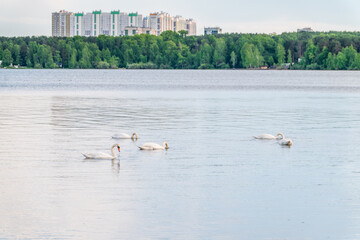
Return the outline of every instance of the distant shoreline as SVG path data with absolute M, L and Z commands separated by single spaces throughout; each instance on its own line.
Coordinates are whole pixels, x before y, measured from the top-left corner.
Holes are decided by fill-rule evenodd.
M 211 69 L 286 70 L 360 70 L 360 32 L 304 32 L 276 34 L 224 34 L 200 36 L 187 36 L 171 31 L 167 31 L 158 36 L 142 34 L 133 36 L 113 37 L 102 35 L 98 37 L 73 37 L 69 38 L 51 37 L 20 37 L 10 38 L 0 37 L 0 67 L 7 67 L 35 69 L 190 69 Z

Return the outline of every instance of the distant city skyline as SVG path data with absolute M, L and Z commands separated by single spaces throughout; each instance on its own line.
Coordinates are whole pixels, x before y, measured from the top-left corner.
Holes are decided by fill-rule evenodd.
M 295 32 L 299 28 L 310 27 L 317 31 L 360 31 L 360 16 L 357 12 L 360 8 L 360 2 L 355 0 L 333 1 L 320 0 L 316 1 L 304 0 L 300 3 L 286 0 L 279 0 L 274 3 L 264 0 L 251 2 L 243 0 L 225 0 L 221 1 L 209 0 L 192 1 L 188 0 L 172 3 L 161 0 L 129 2 L 121 2 L 113 0 L 96 1 L 92 0 L 66 0 L 56 1 L 36 0 L 30 1 L 20 0 L 2 1 L 0 12 L 0 36 L 37 36 L 42 35 L 51 36 L 51 23 L 49 19 L 52 13 L 63 9 L 74 12 L 90 12 L 94 10 L 100 10 L 108 12 L 115 10 L 126 12 L 137 12 L 146 15 L 152 12 L 164 11 L 174 15 L 181 15 L 186 18 L 194 18 L 197 22 L 197 34 L 203 34 L 203 27 L 221 27 L 224 33 L 238 32 L 249 33 L 268 33 Z

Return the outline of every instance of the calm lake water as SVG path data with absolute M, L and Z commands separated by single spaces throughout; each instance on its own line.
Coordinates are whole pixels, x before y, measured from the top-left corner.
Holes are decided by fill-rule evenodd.
M 112 71 L 90 70 L 0 70 L 0 239 L 214 239 L 279 240 L 360 239 L 360 72 L 242 71 L 134 71 L 116 70 Z M 118 160 L 84 160 L 80 152 L 110 152 L 110 146 L 117 142 L 122 146 Z M 282 147 L 274 141 L 256 141 L 251 137 L 258 134 L 282 132 L 294 141 L 293 148 Z M 170 148 L 168 152 L 139 152 L 135 144 L 168 141 Z M 138 132 L 140 139 L 135 143 L 128 140 L 114 141 L 111 136 L 117 133 L 129 133 Z

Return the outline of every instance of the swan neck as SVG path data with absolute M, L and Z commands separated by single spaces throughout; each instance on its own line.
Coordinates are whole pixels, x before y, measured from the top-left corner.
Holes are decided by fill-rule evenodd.
M 133 133 L 131 138 L 133 139 L 131 140 L 137 140 L 138 139 L 138 135 L 135 131 L 135 133 Z
M 168 143 L 166 142 L 163 143 L 163 147 L 166 151 L 169 147 L 168 146 Z
M 113 157 L 116 158 L 116 155 L 114 150 L 116 146 L 117 147 L 116 143 L 115 145 L 112 146 L 111 151 Z

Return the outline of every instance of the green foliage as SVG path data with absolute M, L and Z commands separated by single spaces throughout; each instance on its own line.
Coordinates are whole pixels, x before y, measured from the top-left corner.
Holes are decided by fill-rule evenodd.
M 260 53 L 257 47 L 253 44 L 245 43 L 242 48 L 241 51 L 241 57 L 243 61 L 243 67 L 248 68 L 257 68 L 263 65 L 264 63 L 264 59 L 262 55 Z
M 126 67 L 129 69 L 157 69 L 157 65 L 151 62 L 147 62 L 149 63 L 136 63 L 130 64 Z
M 284 33 L 280 35 L 272 34 L 225 34 L 214 36 L 187 36 L 186 31 L 175 32 L 167 31 L 158 36 L 148 35 L 141 35 L 118 37 L 105 36 L 93 37 L 75 37 L 71 38 L 45 37 L 22 37 L 12 38 L 0 37 L 0 58 L 3 62 L 3 66 L 18 65 L 33 68 L 77 68 L 88 69 L 93 68 L 112 69 L 118 68 L 145 69 L 210 69 L 235 68 L 258 68 L 264 66 L 272 67 L 276 65 L 282 65 L 286 62 L 291 64 L 291 69 L 360 70 L 360 32 L 296 33 Z M 296 59 L 301 59 L 300 63 Z
M 276 50 L 277 62 L 280 65 L 284 63 L 285 63 L 285 56 L 286 52 L 284 47 L 280 42 L 277 46 Z
M 233 50 L 230 56 L 230 59 L 231 65 L 234 69 L 236 64 L 236 59 L 237 59 L 236 55 L 234 51 Z
M 287 62 L 288 63 L 292 64 L 293 62 L 292 53 L 290 49 L 288 49 Z
M 12 54 L 11 53 L 9 49 L 6 49 L 4 50 L 2 56 L 3 54 L 2 66 L 6 67 L 10 66 L 13 62 Z

